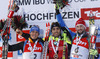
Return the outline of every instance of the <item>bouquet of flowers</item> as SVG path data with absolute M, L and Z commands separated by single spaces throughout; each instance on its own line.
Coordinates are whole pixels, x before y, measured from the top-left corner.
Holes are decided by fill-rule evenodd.
M 65 6 L 68 5 L 69 5 L 68 2 L 68 0 L 53 0 L 53 3 L 57 4 L 61 9 Z
M 11 26 L 15 31 L 17 28 L 22 30 L 23 28 L 27 28 L 27 24 L 25 20 L 22 16 L 18 15 L 16 15 L 12 17 Z

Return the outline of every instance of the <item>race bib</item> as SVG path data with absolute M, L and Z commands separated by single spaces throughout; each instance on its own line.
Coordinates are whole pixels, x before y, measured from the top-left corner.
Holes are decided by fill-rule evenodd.
M 32 53 L 28 52 L 25 52 L 23 55 L 23 59 L 41 59 L 41 52 L 36 52 Z

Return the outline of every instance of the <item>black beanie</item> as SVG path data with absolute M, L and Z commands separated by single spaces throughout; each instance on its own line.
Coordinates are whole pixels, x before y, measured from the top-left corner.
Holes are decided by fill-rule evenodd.
M 53 27 L 57 27 L 61 28 L 60 24 L 57 22 L 53 22 L 51 25 L 51 30 Z

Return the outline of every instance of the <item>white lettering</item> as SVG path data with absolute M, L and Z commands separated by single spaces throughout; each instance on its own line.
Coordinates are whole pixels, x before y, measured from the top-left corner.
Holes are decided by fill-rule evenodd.
M 91 11 L 85 11 L 84 13 L 88 15 L 86 16 L 90 16 L 90 14 L 94 14 L 93 15 L 93 16 L 100 17 L 100 12 L 97 11 L 99 10 L 95 11 L 89 10 Z M 91 13 L 91 12 L 92 12 L 93 13 Z
M 79 44 L 86 46 L 88 44 L 86 42 L 80 41 Z M 76 40 L 72 41 L 75 43 L 76 43 Z
M 85 41 L 84 45 L 86 46 L 87 44 Z
M 35 50 L 41 50 L 41 47 L 35 47 Z
M 41 50 L 41 47 L 35 47 L 34 51 L 35 50 Z M 32 47 L 28 47 L 28 50 L 32 51 L 33 48 Z
M 20 39 L 22 39 L 24 38 L 20 35 L 18 35 L 19 40 Z
M 97 12 L 96 17 L 100 17 L 100 13 L 98 13 Z

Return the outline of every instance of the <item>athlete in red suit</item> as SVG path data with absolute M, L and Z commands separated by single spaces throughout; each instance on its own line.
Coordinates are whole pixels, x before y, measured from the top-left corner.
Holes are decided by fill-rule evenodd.
M 17 44 L 11 45 L 9 45 L 9 49 L 7 50 L 11 51 L 22 50 L 23 54 L 23 59 L 41 59 L 43 46 L 43 40 L 42 39 L 38 37 L 40 32 L 40 30 L 38 26 L 34 25 L 30 30 L 30 34 L 24 34 L 22 35 L 26 36 L 26 40 L 24 43 L 24 41 Z M 15 29 L 17 30 L 19 29 Z M 16 32 L 17 32 L 18 31 L 16 31 Z

